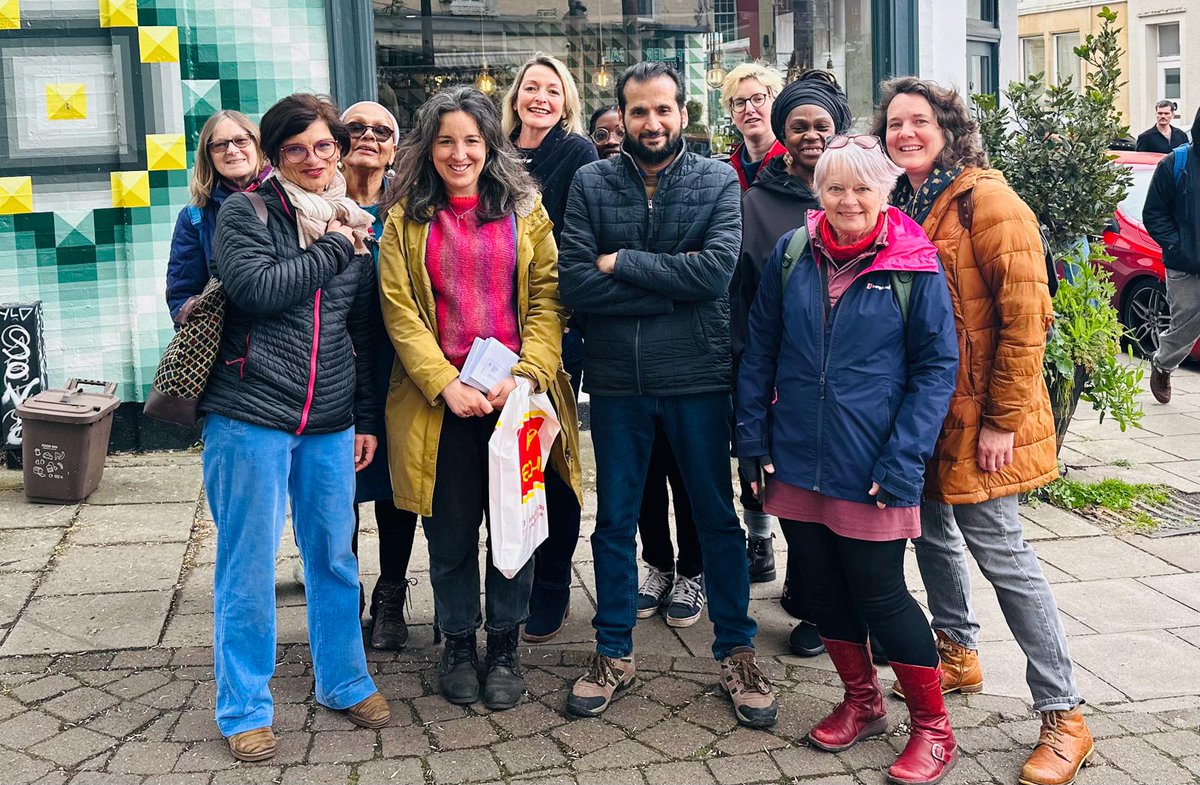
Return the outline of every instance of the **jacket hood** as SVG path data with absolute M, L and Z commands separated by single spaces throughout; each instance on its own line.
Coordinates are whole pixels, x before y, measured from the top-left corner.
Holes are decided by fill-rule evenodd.
M 876 255 L 871 265 L 861 272 L 859 276 L 881 270 L 907 272 L 937 272 L 940 268 L 937 250 L 922 228 L 898 208 L 888 207 L 885 216 L 886 244 Z M 825 211 L 813 210 L 807 213 L 807 223 L 810 238 L 816 235 L 818 223 Z
M 756 180 L 749 188 L 754 189 L 761 189 L 769 192 L 787 197 L 816 200 L 815 194 L 803 181 L 787 172 L 787 168 L 781 156 L 770 159 L 765 163 Z

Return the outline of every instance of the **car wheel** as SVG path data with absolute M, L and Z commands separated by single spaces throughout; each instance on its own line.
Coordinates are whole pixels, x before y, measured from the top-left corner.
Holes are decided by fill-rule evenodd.
M 1121 316 L 1121 320 L 1127 330 L 1127 340 L 1141 356 L 1149 357 L 1157 350 L 1160 334 L 1166 331 L 1171 323 L 1164 283 L 1156 279 L 1143 278 L 1135 283 L 1126 297 Z

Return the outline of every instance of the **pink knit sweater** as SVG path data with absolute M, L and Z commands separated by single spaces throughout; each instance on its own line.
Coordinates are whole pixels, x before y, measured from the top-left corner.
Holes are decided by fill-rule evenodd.
M 447 359 L 456 367 L 461 369 L 476 337 L 484 338 L 493 337 L 519 355 L 521 347 L 515 292 L 516 226 L 514 217 L 503 218 L 480 226 L 476 213 L 478 197 L 451 197 L 449 209 L 438 210 L 431 222 L 426 251 L 426 265 L 433 287 L 440 346 Z

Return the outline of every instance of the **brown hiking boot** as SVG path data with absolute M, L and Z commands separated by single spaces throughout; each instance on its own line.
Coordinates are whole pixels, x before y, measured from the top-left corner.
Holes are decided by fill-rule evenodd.
M 636 670 L 633 656 L 615 659 L 595 652 L 590 660 L 587 673 L 575 682 L 568 696 L 566 707 L 568 714 L 579 717 L 591 717 L 598 716 L 606 710 L 616 694 L 628 688 L 635 682 Z
M 1095 749 L 1092 737 L 1079 708 L 1066 711 L 1053 711 L 1043 712 L 1040 736 L 1034 750 L 1022 767 L 1018 780 L 1021 785 L 1069 785 L 1074 782 L 1079 771 L 1084 766 L 1090 764 Z
M 1152 363 L 1149 385 L 1154 398 L 1160 403 L 1165 404 L 1170 402 L 1172 395 L 1172 391 L 1170 373 L 1160 370 Z
M 958 691 L 964 694 L 975 694 L 983 691 L 983 678 L 977 650 L 969 649 L 958 644 L 939 629 L 936 633 L 936 645 L 941 663 L 941 687 L 943 695 Z M 892 684 L 892 691 L 896 696 L 904 698 L 903 688 L 898 680 Z
M 277 740 L 270 727 L 264 727 L 235 734 L 227 739 L 231 753 L 238 760 L 249 762 L 254 762 L 268 759 L 276 755 L 277 745 Z
M 356 725 L 367 728 L 382 728 L 390 722 L 391 717 L 390 710 L 386 701 L 380 693 L 376 692 L 362 701 L 352 706 L 346 710 L 348 718 Z
M 731 649 L 730 656 L 720 661 L 721 676 L 719 684 L 722 690 L 732 702 L 738 723 L 751 728 L 767 728 L 776 724 L 778 705 L 770 682 L 757 665 L 754 649 L 748 646 L 740 646 Z

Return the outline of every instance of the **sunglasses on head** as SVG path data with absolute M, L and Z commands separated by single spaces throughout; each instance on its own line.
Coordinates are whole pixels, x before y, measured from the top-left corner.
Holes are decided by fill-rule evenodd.
M 351 137 L 357 139 L 363 137 L 368 130 L 372 132 L 376 140 L 381 142 L 385 142 L 391 138 L 393 134 L 393 129 L 387 125 L 368 125 L 357 122 L 346 123 L 346 127 Z
M 246 149 L 253 141 L 251 135 L 243 134 L 227 139 L 210 141 L 208 148 L 211 153 L 222 154 L 226 152 L 231 143 L 238 149 Z
M 874 135 L 862 134 L 849 134 L 847 135 L 839 135 L 828 138 L 825 144 L 825 149 L 836 149 L 847 146 L 852 142 L 861 148 L 866 149 L 873 149 L 881 146 L 880 139 Z

